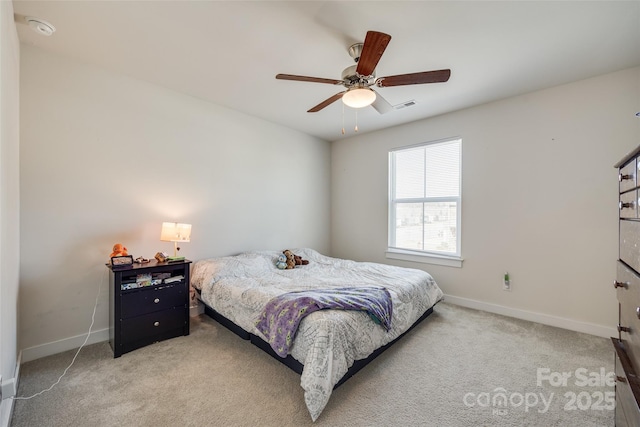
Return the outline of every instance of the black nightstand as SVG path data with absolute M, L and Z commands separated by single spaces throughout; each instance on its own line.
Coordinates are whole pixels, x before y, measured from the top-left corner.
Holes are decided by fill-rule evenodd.
M 110 268 L 110 343 L 116 359 L 123 354 L 153 343 L 178 336 L 189 335 L 189 277 L 191 260 L 168 263 L 159 263 L 154 260 L 146 264 L 134 264 L 131 268 L 117 269 Z

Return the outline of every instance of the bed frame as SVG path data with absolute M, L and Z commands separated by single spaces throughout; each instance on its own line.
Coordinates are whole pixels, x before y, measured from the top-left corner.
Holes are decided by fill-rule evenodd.
M 200 300 L 204 305 L 206 314 L 237 335 L 241 338 L 249 341 L 262 350 L 297 373 L 301 375 L 304 365 L 289 355 L 284 358 L 278 356 L 268 343 L 258 336 L 246 331 L 227 318 L 216 311 Z M 403 333 L 392 341 L 381 347 L 376 350 L 365 359 L 356 360 L 346 373 L 334 387 L 334 390 L 341 385 L 365 366 L 377 357 L 420 323 L 432 313 L 435 305 L 430 308 L 413 324 Z

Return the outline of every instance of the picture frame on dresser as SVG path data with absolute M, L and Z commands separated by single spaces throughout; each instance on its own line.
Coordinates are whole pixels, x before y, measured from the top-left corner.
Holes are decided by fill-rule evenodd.
M 132 255 L 129 255 L 125 256 L 121 256 L 111 257 L 110 259 L 112 268 L 115 269 L 130 268 L 134 263 L 133 257 Z

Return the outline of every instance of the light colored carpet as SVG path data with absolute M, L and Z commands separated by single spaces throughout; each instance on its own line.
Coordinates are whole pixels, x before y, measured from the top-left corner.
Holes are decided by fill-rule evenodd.
M 615 388 L 597 379 L 602 369 L 605 374 L 613 371 L 613 351 L 609 340 L 447 304 L 439 303 L 429 318 L 335 391 L 320 418 L 313 424 L 305 406 L 299 376 L 248 342 L 242 340 L 204 315 L 192 319 L 191 335 L 157 343 L 114 359 L 108 343 L 100 343 L 84 348 L 73 367 L 53 391 L 27 401 L 15 401 L 12 427 L 30 426 L 369 426 L 373 425 L 396 426 L 612 426 L 614 413 L 608 400 Z M 29 395 L 46 388 L 55 381 L 73 357 L 74 352 L 67 352 L 23 364 L 18 395 Z M 537 368 L 547 369 L 553 379 L 562 372 L 570 373 L 565 386 L 537 380 Z M 493 399 L 501 393 L 507 397 L 506 406 Z M 582 368 L 591 383 L 583 385 L 581 373 Z M 545 402 L 551 402 L 545 412 Z

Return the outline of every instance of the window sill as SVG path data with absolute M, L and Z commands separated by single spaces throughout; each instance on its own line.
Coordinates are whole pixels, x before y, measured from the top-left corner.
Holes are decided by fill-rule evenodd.
M 394 249 L 388 249 L 386 252 L 386 258 L 407 261 L 430 264 L 462 268 L 463 259 L 461 257 L 429 254 L 421 254 L 419 253 Z

